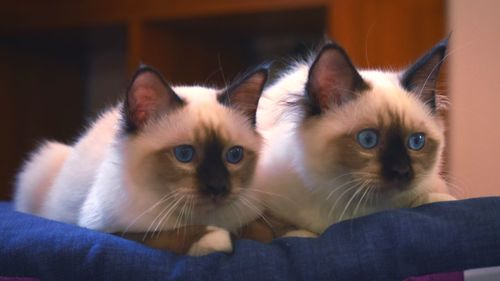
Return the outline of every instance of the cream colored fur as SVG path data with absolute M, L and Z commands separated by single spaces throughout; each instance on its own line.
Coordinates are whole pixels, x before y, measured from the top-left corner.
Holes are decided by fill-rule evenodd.
M 273 85 L 266 89 L 260 101 L 257 116 L 258 129 L 265 141 L 257 173 L 257 185 L 268 192 L 266 203 L 272 214 L 304 229 L 321 234 L 327 227 L 341 219 L 345 219 L 391 208 L 413 206 L 415 202 L 419 204 L 454 198 L 446 194 L 436 196 L 430 194 L 447 192 L 445 183 L 439 175 L 441 159 L 437 160 L 435 165 L 427 175 L 408 191 L 387 193 L 375 200 L 363 202 L 359 193 L 357 197 L 353 194 L 356 190 L 348 190 L 350 176 L 346 176 L 342 168 L 325 170 L 324 160 L 332 155 L 327 154 L 329 142 L 336 134 L 357 131 L 360 125 L 370 125 L 375 115 L 390 109 L 399 113 L 403 120 L 407 119 L 426 127 L 430 135 L 440 141 L 439 156 L 444 146 L 444 128 L 431 114 L 430 110 L 413 95 L 412 96 L 399 85 L 399 73 L 383 71 L 360 71 L 361 77 L 373 88 L 353 102 L 335 111 L 326 112 L 324 116 L 307 121 L 303 125 L 304 113 L 300 107 L 294 106 L 304 95 L 310 63 L 298 63 L 286 73 Z M 341 191 L 332 192 L 336 188 Z
M 250 189 L 239 186 L 235 187 L 236 196 L 232 203 L 193 212 L 191 216 L 166 215 L 169 212 L 178 211 L 185 202 L 180 203 L 168 210 L 161 202 L 159 194 L 167 195 L 172 189 L 148 174 L 148 162 L 143 161 L 146 156 L 165 147 L 187 143 L 193 138 L 193 129 L 200 124 L 216 127 L 226 140 L 259 151 L 260 139 L 246 118 L 237 112 L 216 102 L 216 90 L 202 87 L 173 87 L 174 91 L 188 103 L 182 109 L 150 122 L 135 136 L 129 136 L 121 132 L 121 104 L 105 112 L 71 148 L 60 144 L 50 143 L 42 147 L 26 164 L 18 177 L 15 201 L 17 210 L 36 214 L 48 218 L 75 224 L 92 229 L 108 232 L 167 230 L 189 224 L 213 225 L 229 230 L 233 230 L 258 217 L 261 207 L 258 203 L 258 194 Z M 164 217 L 163 221 L 159 222 L 158 217 Z
M 16 181 L 18 186 L 22 186 L 25 188 L 20 188 L 16 190 L 15 199 L 15 209 L 29 213 L 36 213 L 40 212 L 42 203 L 46 198 L 48 191 L 54 183 L 55 179 L 59 173 L 66 159 L 72 150 L 69 146 L 56 142 L 47 142 L 40 146 L 38 150 L 33 153 L 30 158 L 25 164 L 18 175 Z

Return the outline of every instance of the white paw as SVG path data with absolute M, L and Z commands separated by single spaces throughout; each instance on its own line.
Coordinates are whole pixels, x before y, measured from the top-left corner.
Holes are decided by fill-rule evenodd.
M 318 235 L 314 233 L 307 230 L 293 230 L 284 234 L 282 237 L 293 237 L 310 238 L 314 238 L 318 237 Z
M 430 193 L 428 196 L 427 203 L 437 202 L 446 201 L 454 201 L 457 199 L 452 196 L 448 194 L 444 193 Z
M 233 247 L 230 232 L 224 229 L 213 226 L 207 226 L 207 233 L 202 236 L 198 241 L 192 244 L 187 254 L 191 256 L 200 256 L 205 255 L 216 252 L 221 252 L 230 253 L 233 251 Z
M 423 196 L 422 196 L 418 198 L 411 204 L 411 207 L 414 207 L 422 205 L 437 202 L 450 201 L 454 201 L 457 199 L 452 196 L 448 194 L 444 193 L 430 193 Z

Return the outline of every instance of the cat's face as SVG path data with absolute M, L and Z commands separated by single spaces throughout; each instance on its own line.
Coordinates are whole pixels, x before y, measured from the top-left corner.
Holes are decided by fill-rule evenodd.
M 420 193 L 431 190 L 439 177 L 439 168 L 444 142 L 444 130 L 435 112 L 436 107 L 434 90 L 437 71 L 444 53 L 444 48 L 434 50 L 408 70 L 400 73 L 377 71 L 362 71 L 358 73 L 354 68 L 343 51 L 336 46 L 322 51 L 311 68 L 307 89 L 309 100 L 306 104 L 309 115 L 305 117 L 300 129 L 300 134 L 304 149 L 302 156 L 303 160 L 302 175 L 308 186 L 325 195 L 345 208 L 348 201 L 356 202 L 351 207 L 358 205 L 378 204 L 388 207 L 406 204 Z
M 344 187 L 356 186 L 370 188 L 373 192 L 390 193 L 404 192 L 417 188 L 426 180 L 426 176 L 434 175 L 439 162 L 444 140 L 442 127 L 437 123 L 429 109 L 422 102 L 399 86 L 398 79 L 395 74 L 378 72 L 362 72 L 364 79 L 371 87 L 358 98 L 339 109 L 326 112 L 323 116 L 310 118 L 304 123 L 303 130 L 306 162 L 315 179 L 332 180 L 332 186 L 354 181 Z
M 125 113 L 129 116 L 126 120 L 126 161 L 134 194 L 143 198 L 149 196 L 152 204 L 161 202 L 176 216 L 185 216 L 184 222 L 201 223 L 209 215 L 216 221 L 218 216 L 229 215 L 229 220 L 236 216 L 233 209 L 253 203 L 241 202 L 254 200 L 250 189 L 261 143 L 261 138 L 254 128 L 256 106 L 268 73 L 263 70 L 252 73 L 239 82 L 223 90 L 200 87 L 179 87 L 169 88 L 155 71 L 147 70 L 137 76 L 130 89 L 130 101 Z M 154 88 L 165 90 L 169 98 L 166 104 L 161 105 L 161 99 L 157 98 L 165 93 L 155 94 Z M 148 115 L 142 122 L 141 115 Z M 252 209 L 249 213 L 256 213 Z

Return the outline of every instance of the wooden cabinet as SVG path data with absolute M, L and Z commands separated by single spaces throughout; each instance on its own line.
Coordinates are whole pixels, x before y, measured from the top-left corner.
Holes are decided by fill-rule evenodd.
M 290 58 L 304 55 L 322 40 L 325 34 L 339 41 L 351 55 L 355 64 L 361 67 L 400 67 L 409 63 L 424 51 L 445 36 L 445 5 L 444 0 L 258 0 L 180 0 L 106 1 L 92 0 L 58 1 L 12 1 L 3 3 L 0 12 L 0 143 L 1 154 L 0 173 L 0 199 L 8 199 L 11 194 L 13 176 L 28 152 L 43 138 L 70 142 L 75 139 L 89 116 L 95 115 L 99 108 L 120 96 L 126 85 L 127 78 L 142 62 L 159 68 L 173 84 L 200 83 L 221 85 L 253 65 L 273 60 L 282 65 Z

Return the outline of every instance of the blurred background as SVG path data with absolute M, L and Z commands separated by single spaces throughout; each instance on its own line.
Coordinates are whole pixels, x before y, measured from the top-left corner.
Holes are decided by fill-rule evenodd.
M 129 77 L 141 62 L 155 66 L 174 84 L 199 83 L 220 86 L 253 65 L 272 60 L 283 64 L 289 59 L 303 56 L 327 35 L 345 47 L 358 67 L 400 68 L 409 64 L 452 31 L 452 40 L 442 79 L 443 88 L 452 101 L 448 118 L 448 148 L 445 166 L 448 179 L 453 183 L 452 191 L 460 198 L 500 194 L 500 164 L 500 105 L 500 80 L 497 76 L 500 59 L 500 1 L 490 0 L 348 0 L 128 0 L 30 1 L 3 1 L 0 11 L 0 199 L 11 199 L 14 175 L 28 153 L 43 139 L 52 139 L 72 143 L 85 125 L 101 111 L 122 96 Z

